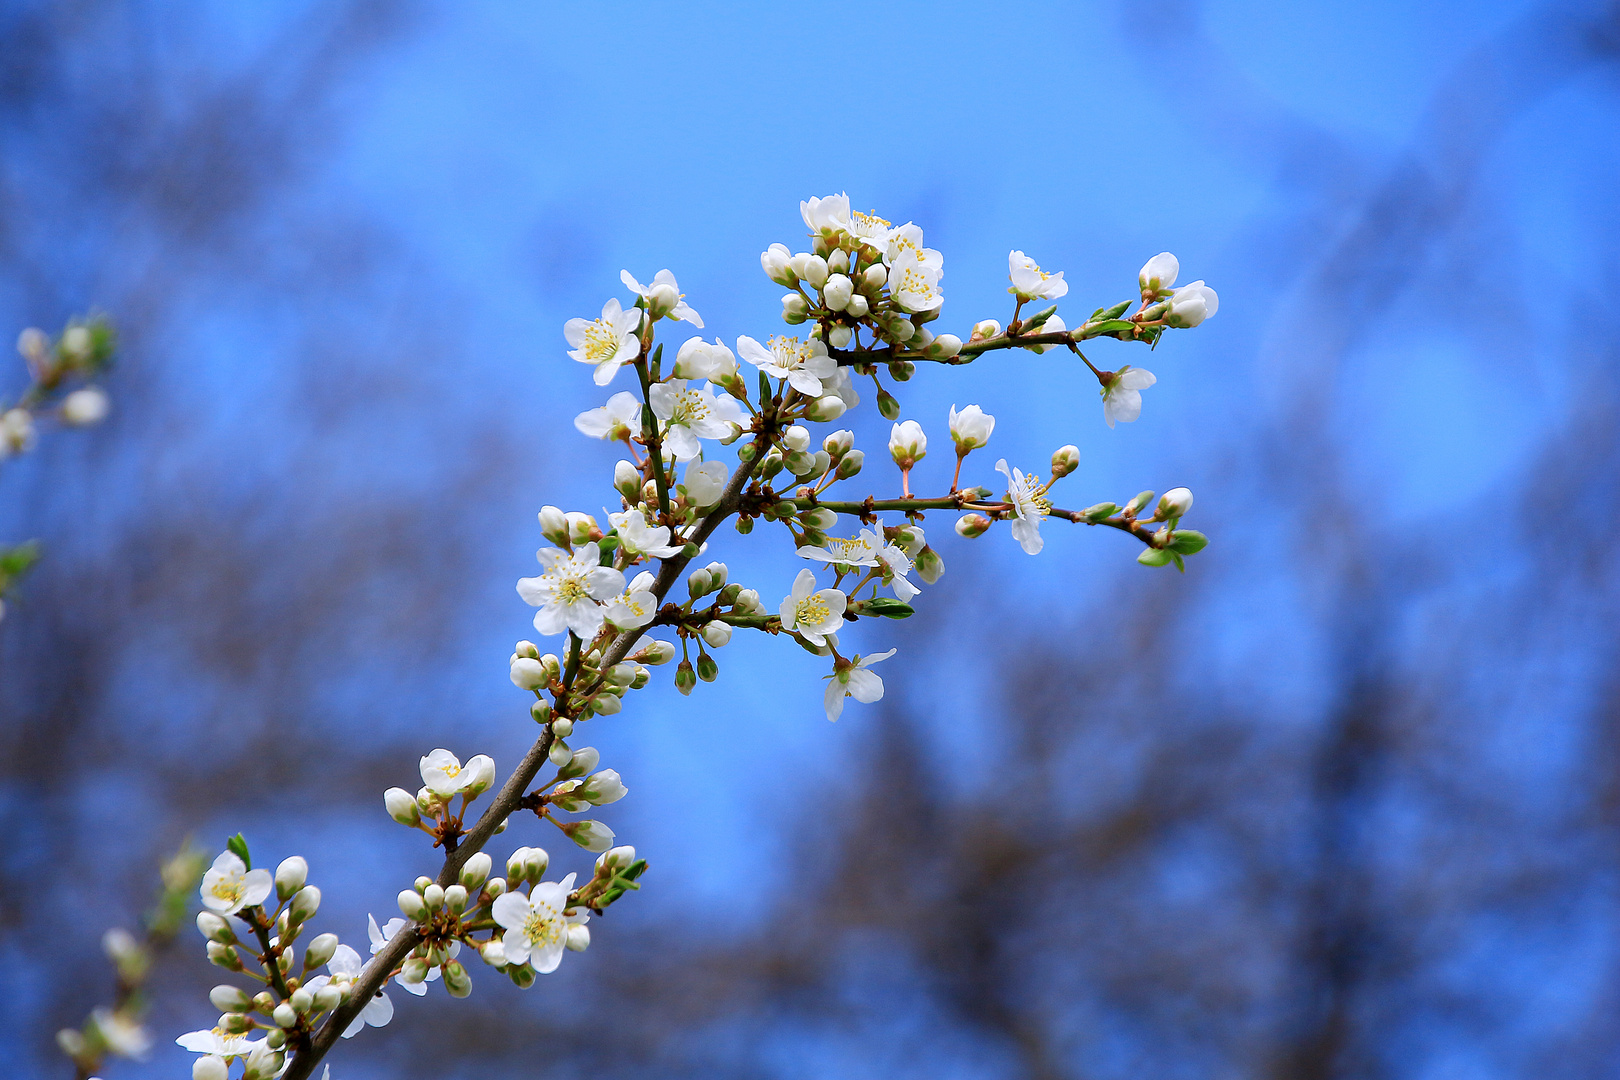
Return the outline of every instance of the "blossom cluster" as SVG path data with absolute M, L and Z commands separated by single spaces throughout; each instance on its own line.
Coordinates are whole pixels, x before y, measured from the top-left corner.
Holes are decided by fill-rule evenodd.
M 294 968 L 290 946 L 313 911 L 302 859 L 288 860 L 272 875 L 248 868 L 245 844 L 221 856 L 203 887 L 209 959 L 235 972 L 257 963 L 255 992 L 218 988 L 219 1025 L 182 1040 L 203 1054 L 196 1076 L 224 1080 L 226 1062 L 244 1060 L 244 1076 L 307 1077 L 334 1040 L 389 1021 L 388 983 L 418 996 L 434 981 L 458 998 L 471 992 L 466 949 L 522 987 L 557 968 L 564 952 L 588 947 L 591 918 L 638 885 L 647 865 L 600 820 L 575 817 L 624 798 L 628 788 L 592 746 L 575 746 L 588 722 L 622 712 L 630 694 L 652 685 L 654 668 L 674 663 L 672 682 L 683 695 L 719 677 L 716 657 L 739 630 L 789 640 L 827 662 L 823 709 L 835 721 L 850 700 L 881 700 L 885 686 L 875 667 L 896 650 L 856 652 L 843 638 L 859 619 L 906 618 L 945 568 L 925 529 L 928 512 L 954 515 L 958 537 L 977 538 L 1002 523 L 1024 553 L 1039 553 L 1048 520 L 1112 528 L 1140 541 L 1139 563 L 1178 566 L 1206 545 L 1204 534 L 1180 527 L 1194 500 L 1184 486 L 1071 510 L 1053 505 L 1053 487 L 1079 470 L 1078 447 L 1061 445 L 1045 470 L 1027 471 L 1000 458 L 996 487 L 962 485 L 967 459 L 990 444 L 997 420 L 978 405 L 951 406 L 946 421 L 956 465 L 948 491 L 913 492 L 913 471 L 930 450 L 925 424 L 903 414 L 893 387 L 910 380 L 923 362 L 957 366 L 1005 349 L 1076 357 L 1096 377 L 1107 425 L 1136 420 L 1154 375 L 1140 368 L 1098 369 L 1079 348 L 1096 337 L 1156 346 L 1166 331 L 1195 327 L 1216 313 L 1219 300 L 1202 281 L 1177 287 L 1180 264 L 1166 252 L 1147 261 L 1130 300 L 1093 311 L 1071 328 L 1056 311 L 1070 286 L 1018 249 L 1009 253 L 1010 318 L 978 320 L 965 337 L 932 329 L 943 310 L 943 258 L 915 225 L 857 212 L 842 193 L 802 202 L 807 251 L 773 243 L 759 258 L 766 277 L 785 289 L 780 316 L 797 334 L 705 338 L 705 323 L 667 268 L 644 284 L 628 269 L 620 277 L 629 295 L 608 297 L 596 318 L 573 318 L 562 328 L 570 359 L 586 365 L 608 398 L 574 418 L 576 430 L 619 451 L 602 502 L 575 511 L 547 504 L 539 512 L 538 572 L 516 581 L 542 643 L 518 641 L 509 658 L 510 680 L 528 696 L 536 743 L 502 784 L 492 759 L 435 749 L 420 760 L 420 789 L 389 788 L 382 801 L 392 820 L 428 835 L 447 855 L 437 878 L 421 877 L 397 896 L 401 917 L 369 925 L 370 961 L 323 933 Z M 525 811 L 559 829 L 575 846 L 599 855 L 590 873 L 545 880 L 551 858 L 538 846 L 517 847 L 500 878 L 484 846 Z M 741 535 L 778 536 L 795 567 L 773 583 L 745 584 L 708 552 L 726 521 Z M 853 427 L 830 427 L 860 409 L 867 386 L 885 423 L 898 493 L 840 494 L 868 464 Z M 691 327 L 671 351 L 657 335 L 667 322 Z M 492 798 L 475 819 L 467 813 L 487 792 Z
M 87 427 L 100 423 L 110 411 L 110 401 L 104 390 L 93 381 L 109 366 L 114 348 L 114 335 L 110 322 L 100 316 L 72 320 L 55 340 L 37 328 L 24 329 L 16 344 L 28 372 L 29 384 L 16 400 L 8 402 L 0 396 L 0 463 L 34 449 L 42 422 L 53 421 L 69 427 Z M 5 616 L 7 595 L 38 558 L 38 549 L 32 543 L 0 548 L 0 620 Z

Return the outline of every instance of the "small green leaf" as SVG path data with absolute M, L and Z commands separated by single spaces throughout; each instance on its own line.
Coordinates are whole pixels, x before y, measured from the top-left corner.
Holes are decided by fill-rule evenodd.
M 1192 555 L 1204 549 L 1208 543 L 1208 539 L 1203 533 L 1193 530 L 1177 530 L 1172 533 L 1170 549 L 1182 555 Z
M 247 843 L 241 833 L 237 833 L 226 841 L 228 850 L 237 855 L 248 869 L 251 869 L 252 865 Z
M 909 605 L 895 599 L 884 597 L 880 597 L 862 602 L 861 613 L 876 615 L 897 619 L 902 619 L 914 614 L 914 609 Z
M 1104 319 L 1111 320 L 1118 319 L 1131 305 L 1132 301 L 1128 300 L 1119 303 L 1105 310 L 1099 309 L 1100 316 Z
M 1133 331 L 1137 325 L 1126 320 L 1109 319 L 1088 324 L 1087 328 L 1088 332 L 1099 334 L 1115 333 L 1123 331 Z
M 1138 556 L 1137 561 L 1144 566 L 1155 567 L 1166 565 L 1172 561 L 1173 553 L 1165 549 L 1146 548 Z
M 1053 305 L 1038 312 L 1025 321 L 1021 332 L 1030 333 L 1038 331 L 1050 318 L 1057 311 L 1057 306 Z
M 1102 521 L 1116 513 L 1119 509 L 1118 505 L 1112 502 L 1102 502 L 1088 507 L 1080 513 L 1085 520 L 1095 523 Z

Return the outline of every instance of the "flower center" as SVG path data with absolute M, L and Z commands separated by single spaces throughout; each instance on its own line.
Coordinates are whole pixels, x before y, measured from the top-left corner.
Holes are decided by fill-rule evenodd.
M 1047 497 L 1047 487 L 1026 477 L 1022 485 L 1015 485 L 1016 490 L 1012 493 L 1019 507 L 1022 516 L 1033 516 L 1044 517 L 1049 515 L 1052 505 Z
M 856 211 L 851 214 L 851 230 L 858 238 L 867 239 L 882 236 L 890 230 L 892 226 L 891 222 L 878 216 L 875 211 L 869 214 Z
M 806 357 L 807 350 L 797 337 L 789 337 L 781 335 L 769 339 L 768 345 L 780 366 L 788 369 L 797 368 Z
M 699 422 L 706 418 L 710 410 L 699 391 L 687 390 L 677 396 L 672 412 L 671 424 L 689 424 Z
M 548 905 L 531 911 L 524 923 L 522 931 L 524 937 L 533 945 L 541 945 L 555 942 L 562 935 L 561 927 L 554 911 Z
M 617 352 L 619 345 L 619 337 L 614 326 L 599 318 L 591 323 L 585 330 L 585 342 L 583 348 L 588 360 L 597 363 L 609 360 Z
M 219 899 L 234 903 L 242 897 L 244 892 L 244 881 L 240 876 L 232 875 L 220 879 L 214 883 L 211 889 L 212 894 Z
M 866 543 L 858 538 L 835 538 L 830 541 L 829 545 L 838 557 L 837 561 L 851 562 L 865 554 Z
M 800 626 L 817 627 L 827 621 L 830 611 L 826 600 L 818 594 L 814 594 L 799 602 L 796 609 L 796 621 Z
M 897 291 L 904 293 L 910 293 L 928 297 L 933 296 L 933 287 L 927 276 L 918 272 L 914 266 L 907 266 L 904 270 Z
M 556 595 L 558 602 L 564 605 L 572 605 L 588 598 L 589 594 L 582 577 L 575 575 L 570 575 L 560 579 L 556 589 Z

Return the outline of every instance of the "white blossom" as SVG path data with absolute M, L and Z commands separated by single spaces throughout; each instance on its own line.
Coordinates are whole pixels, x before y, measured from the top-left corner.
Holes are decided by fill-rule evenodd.
M 696 507 L 709 507 L 719 502 L 730 478 L 729 468 L 723 460 L 688 463 L 682 486 L 689 504 Z
M 885 652 L 865 657 L 857 655 L 850 664 L 837 667 L 832 675 L 828 676 L 829 684 L 824 697 L 825 710 L 830 721 L 836 721 L 842 713 L 845 697 L 852 697 L 863 703 L 874 703 L 883 697 L 884 687 L 881 678 L 869 670 L 871 666 L 894 655 L 897 650 L 891 649 Z
M 110 401 L 105 391 L 95 386 L 87 386 L 72 392 L 65 396 L 60 407 L 60 411 L 63 422 L 72 426 L 92 426 L 102 421 L 108 414 L 110 407 Z
M 924 263 L 908 250 L 890 267 L 889 281 L 891 300 L 901 310 L 912 313 L 923 313 L 937 310 L 944 300 L 938 288 L 942 274 L 938 263 Z
M 936 282 L 943 274 L 943 258 L 940 251 L 923 246 L 923 232 L 919 226 L 909 222 L 893 229 L 888 234 L 885 252 L 885 261 L 891 268 L 906 260 L 910 260 L 934 275 Z
M 959 454 L 965 454 L 972 450 L 986 446 L 995 426 L 995 418 L 983 412 L 977 404 L 969 405 L 959 412 L 953 404 L 949 412 L 949 429 Z
M 1139 272 L 1139 283 L 1142 296 L 1149 300 L 1157 299 L 1172 289 L 1179 273 L 1179 261 L 1171 252 L 1161 252 L 1147 261 Z
M 1067 294 L 1068 286 L 1061 271 L 1055 274 L 1047 274 L 1030 258 L 1021 251 L 1015 250 L 1009 253 L 1009 275 L 1016 295 L 1022 300 L 1055 300 Z
M 621 595 L 611 600 L 606 606 L 603 613 L 607 621 L 620 630 L 638 628 L 650 622 L 657 612 L 657 599 L 652 590 L 655 579 L 650 573 L 642 572 L 632 581 Z
M 821 646 L 826 645 L 826 636 L 839 630 L 844 624 L 844 613 L 848 601 L 844 593 L 834 587 L 816 591 L 815 574 L 808 568 L 800 571 L 795 581 L 791 594 L 782 601 L 779 612 L 783 630 L 797 633 L 812 645 Z
M 351 992 L 362 970 L 362 962 L 357 952 L 349 946 L 340 944 L 327 966 L 329 974 L 316 976 L 307 980 L 303 985 L 313 993 L 329 985 L 346 994 Z M 386 993 L 379 990 L 343 1032 L 342 1037 L 350 1039 L 367 1026 L 384 1027 L 394 1016 L 394 1006 Z
M 777 284 L 787 287 L 792 287 L 796 281 L 789 265 L 791 254 L 788 248 L 780 243 L 773 243 L 767 251 L 761 253 L 760 259 L 762 268 L 770 280 Z
M 621 281 L 645 300 L 653 319 L 665 317 L 688 322 L 701 329 L 704 325 L 702 319 L 686 302 L 671 271 L 664 269 L 658 271 L 649 285 L 643 286 L 626 270 L 621 270 Z
M 677 352 L 673 375 L 679 379 L 697 379 L 721 384 L 737 374 L 737 363 L 734 353 L 718 339 L 711 343 L 700 337 L 694 336 L 681 345 Z
M 1166 318 L 1168 325 L 1179 328 L 1196 327 L 1208 318 L 1216 314 L 1218 309 L 1218 295 L 1200 280 L 1174 290 L 1169 300 L 1170 308 Z
M 519 579 L 517 586 L 518 593 L 528 604 L 539 608 L 534 620 L 536 631 L 544 635 L 558 634 L 568 629 L 588 641 L 602 629 L 602 615 L 599 603 L 624 591 L 624 576 L 619 570 L 600 565 L 599 544 L 592 542 L 579 546 L 572 555 L 557 549 L 541 549 L 536 555 L 546 570 L 537 577 Z
M 1156 509 L 1156 518 L 1161 519 L 1181 518 L 1189 512 L 1194 500 L 1193 493 L 1187 487 L 1177 487 L 1166 492 L 1161 496 Z
M 644 512 L 637 507 L 618 513 L 611 513 L 607 516 L 619 536 L 621 547 L 631 554 L 661 559 L 671 558 L 682 550 L 683 544 L 671 542 L 671 529 L 667 526 L 650 526 Z
M 538 973 L 547 974 L 558 968 L 571 926 L 586 924 L 589 916 L 581 910 L 567 911 L 565 907 L 575 879 L 574 873 L 559 882 L 542 882 L 534 885 L 528 896 L 516 891 L 504 893 L 495 899 L 492 909 L 493 919 L 503 927 L 503 954 L 508 964 L 519 965 L 528 962 Z
M 138 1059 L 145 1057 L 151 1047 L 152 1041 L 151 1036 L 142 1025 L 123 1012 L 101 1007 L 92 1011 L 92 1022 L 111 1052 L 119 1056 Z
M 419 764 L 420 773 L 425 787 L 434 794 L 446 799 L 464 791 L 493 775 L 493 760 L 486 755 L 476 755 L 463 765 L 457 756 L 446 749 L 438 748 L 421 758 Z
M 640 434 L 642 423 L 642 402 L 630 392 L 619 392 L 610 397 L 605 405 L 579 414 L 574 421 L 576 429 L 586 436 L 611 441 L 621 441 Z
M 878 561 L 883 569 L 882 582 L 891 587 L 900 601 L 907 602 L 921 590 L 906 577 L 912 568 L 911 560 L 902 548 L 892 543 L 887 543 L 878 552 Z
M 218 1027 L 210 1030 L 193 1031 L 179 1036 L 175 1041 L 182 1048 L 192 1052 L 219 1057 L 228 1061 L 248 1055 L 257 1047 L 265 1044 L 265 1039 L 251 1039 L 245 1034 L 228 1034 Z
M 210 910 L 226 915 L 234 915 L 243 908 L 258 905 L 269 895 L 273 887 L 273 877 L 268 869 L 260 868 L 249 871 L 242 859 L 232 852 L 227 851 L 220 854 L 205 873 L 201 885 L 202 904 Z
M 785 378 L 792 387 L 807 397 L 820 397 L 823 393 L 823 379 L 832 379 L 838 364 L 828 355 L 822 342 L 813 338 L 802 343 L 798 337 L 778 336 L 770 338 L 766 346 L 747 336 L 738 336 L 737 354 L 771 377 Z
M 734 435 L 734 425 L 740 427 L 744 421 L 741 405 L 727 393 L 716 395 L 710 383 L 700 383 L 690 389 L 687 380 L 674 379 L 651 386 L 648 398 L 655 414 L 665 426 L 663 445 L 673 461 L 680 462 L 695 459 L 701 451 L 700 438 L 721 439 Z
M 846 231 L 850 228 L 850 207 L 847 193 L 841 193 L 819 198 L 813 197 L 807 201 L 801 201 L 801 216 L 812 233 L 827 237 Z
M 877 215 L 875 211 L 868 213 L 854 211 L 850 214 L 846 231 L 851 238 L 873 248 L 880 253 L 887 253 L 890 233 L 894 230 L 891 222 Z
M 368 914 L 368 936 L 370 943 L 370 954 L 375 955 L 397 934 L 411 924 L 402 918 L 395 917 L 379 928 L 374 916 Z M 427 992 L 427 984 L 441 978 L 441 968 L 437 966 L 428 968 L 424 979 L 414 983 L 402 981 L 396 977 L 395 984 L 414 996 L 423 997 Z M 453 959 L 460 954 L 462 944 L 458 941 L 451 941 L 447 955 Z
M 634 359 L 639 352 L 639 341 L 634 331 L 640 325 L 641 311 L 635 308 L 624 309 L 617 298 L 610 298 L 603 307 L 601 317 L 595 320 L 571 319 L 564 326 L 565 339 L 572 348 L 568 354 L 577 361 L 596 366 L 593 378 L 596 385 L 606 385 L 624 362 Z
M 856 389 L 848 368 L 838 365 L 831 377 L 822 379 L 824 393 L 835 394 L 844 404 L 847 410 L 859 404 L 861 399 Z
M 37 437 L 32 414 L 25 408 L 12 408 L 0 415 L 0 461 L 13 454 L 24 453 L 33 448 L 37 441 Z
M 1008 478 L 1007 500 L 1012 504 L 1015 516 L 1011 524 L 1012 535 L 1021 545 L 1026 553 L 1034 555 L 1042 549 L 1044 541 L 1039 532 L 1041 522 L 1050 512 L 1051 507 L 1046 497 L 1046 488 L 1033 476 L 1028 476 L 1017 469 L 1009 469 L 1006 460 L 1002 458 L 995 467 Z
M 875 531 L 863 528 L 855 538 L 829 538 L 823 546 L 805 546 L 797 549 L 797 554 L 802 557 L 847 567 L 865 566 L 874 567 L 878 565 L 880 551 L 884 543 Z
M 1153 385 L 1157 378 L 1145 369 L 1133 368 L 1128 365 L 1119 370 L 1103 391 L 1105 420 L 1110 428 L 1115 426 L 1116 421 L 1133 422 L 1139 417 L 1141 410 L 1141 391 Z

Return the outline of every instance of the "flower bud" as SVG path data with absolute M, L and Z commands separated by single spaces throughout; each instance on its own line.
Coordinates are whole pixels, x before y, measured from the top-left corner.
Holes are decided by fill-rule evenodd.
M 846 251 L 839 249 L 831 252 L 827 257 L 828 264 L 830 272 L 834 274 L 847 274 L 850 267 L 850 256 Z
M 422 898 L 430 910 L 437 910 L 443 906 L 445 899 L 445 890 L 435 882 L 430 884 L 423 890 Z
M 209 999 L 215 1008 L 225 1013 L 246 1013 L 252 1009 L 252 1001 L 248 994 L 237 986 L 222 984 L 214 987 L 209 994 Z
M 330 933 L 323 933 L 312 940 L 306 948 L 303 966 L 305 970 L 311 970 L 327 963 L 333 956 L 339 943 L 337 935 Z
M 783 458 L 788 471 L 798 478 L 806 478 L 813 471 L 815 464 L 815 456 L 801 450 L 792 450 Z
M 510 678 L 513 684 L 523 690 L 534 691 L 546 686 L 545 670 L 540 660 L 514 655 L 510 662 Z
M 1175 256 L 1168 252 L 1161 252 L 1147 261 L 1139 272 L 1139 285 L 1143 299 L 1150 302 L 1171 291 L 1179 272 L 1179 262 Z
M 806 417 L 815 422 L 829 422 L 837 419 L 843 415 L 848 408 L 842 398 L 835 394 L 829 394 L 821 397 L 811 404 L 806 412 Z
M 616 714 L 622 710 L 622 699 L 611 692 L 604 692 L 593 698 L 590 703 L 591 709 L 595 714 L 604 716 Z
M 732 636 L 733 627 L 729 624 L 716 620 L 704 625 L 700 632 L 703 639 L 710 647 L 721 648 L 728 644 Z
M 838 464 L 836 476 L 840 480 L 852 478 L 860 472 L 864 463 L 864 452 L 857 449 L 851 449 L 844 454 Z M 896 415 L 898 415 L 898 406 L 896 402 Z
M 927 439 L 919 424 L 913 420 L 907 420 L 893 425 L 889 442 L 891 457 L 900 468 L 909 469 L 926 456 Z
M 861 278 L 862 292 L 875 294 L 887 284 L 888 276 L 887 268 L 882 263 L 876 263 L 866 269 Z
M 314 993 L 314 1006 L 316 1010 L 322 1012 L 336 1007 L 342 1000 L 342 992 L 335 986 L 328 984 L 323 986 Z
M 683 659 L 677 667 L 675 678 L 675 684 L 678 691 L 684 695 L 689 695 L 695 687 L 697 679 L 695 671 L 689 659 Z
M 653 666 L 659 666 L 668 662 L 673 659 L 677 650 L 673 643 L 661 640 L 655 640 L 649 642 L 634 654 L 631 658 L 641 663 Z
M 712 590 L 712 582 L 711 577 L 707 571 L 701 568 L 691 572 L 688 577 L 687 583 L 689 593 L 693 599 L 700 598 Z
M 265 1039 L 266 1045 L 272 1049 L 277 1050 L 282 1050 L 285 1046 L 287 1035 L 285 1030 L 278 1028 L 274 1028 L 267 1032 Z
M 858 319 L 866 318 L 870 313 L 869 303 L 865 295 L 857 293 L 851 297 L 844 310 L 848 315 Z
M 986 446 L 995 426 L 995 417 L 985 413 L 977 404 L 965 406 L 959 413 L 953 404 L 949 412 L 949 430 L 960 457 L 974 450 Z
M 1126 506 L 1126 510 L 1133 514 L 1139 514 L 1153 499 L 1156 493 L 1153 491 L 1149 490 L 1141 492 L 1132 499 Z
M 785 294 L 782 298 L 782 317 L 785 322 L 796 325 L 805 321 L 808 316 L 808 306 L 804 297 L 799 292 Z
M 272 1018 L 277 1025 L 283 1028 L 290 1028 L 296 1026 L 298 1019 L 297 1013 L 290 1003 L 284 1001 L 276 1006 L 272 1013 Z
M 630 461 L 620 460 L 615 466 L 613 483 L 616 490 L 627 500 L 633 504 L 637 502 L 644 482 L 641 472 Z
M 832 311 L 844 311 L 854 293 L 854 285 L 850 278 L 842 273 L 835 273 L 830 275 L 822 291 L 823 305 Z
M 465 910 L 469 897 L 469 889 L 459 884 L 453 884 L 443 890 L 446 908 L 453 914 L 458 915 Z
M 566 516 L 568 523 L 569 535 L 572 543 L 576 545 L 588 543 L 600 539 L 602 534 L 594 517 L 582 512 L 569 512 Z
M 231 971 L 242 971 L 242 965 L 239 954 L 233 946 L 214 941 L 209 941 L 206 946 L 207 957 L 211 963 Z
M 526 963 L 521 965 L 508 965 L 505 970 L 515 985 L 525 989 L 532 986 L 538 974 L 533 967 Z
M 242 1034 L 253 1029 L 253 1022 L 245 1014 L 237 1013 L 222 1013 L 218 1021 L 218 1026 L 228 1034 Z
M 550 721 L 553 736 L 557 739 L 565 739 L 571 735 L 574 729 L 574 721 L 567 717 L 559 717 Z
M 426 918 L 428 912 L 428 908 L 421 895 L 413 889 L 407 889 L 400 892 L 397 898 L 398 905 L 404 916 L 413 921 L 420 921 Z
M 570 951 L 583 952 L 590 946 L 590 932 L 588 926 L 583 924 L 574 924 L 569 926 L 567 931 L 566 946 Z
M 650 682 L 651 674 L 646 667 L 637 665 L 629 689 L 634 690 L 638 690 L 644 688 Z M 728 589 L 732 587 L 728 585 Z
M 649 319 L 655 321 L 669 315 L 680 302 L 681 297 L 676 286 L 667 281 L 654 283 L 647 291 L 647 307 Z
M 899 402 L 885 390 L 880 389 L 877 398 L 877 403 L 880 414 L 884 419 L 893 421 L 898 419 L 900 412 Z
M 306 1013 L 314 1006 L 314 994 L 309 989 L 301 986 L 290 995 L 288 1000 L 295 1010 L 300 1013 Z
M 622 799 L 628 792 L 617 771 L 609 769 L 594 774 L 579 789 L 580 796 L 592 805 L 606 805 Z
M 492 858 L 485 852 L 480 851 L 473 854 L 462 866 L 458 879 L 462 887 L 469 893 L 476 893 L 484 884 L 492 868 Z
M 284 900 L 302 889 L 309 877 L 309 864 L 298 855 L 282 859 L 282 865 L 275 867 L 275 899 Z
M 582 747 L 574 753 L 569 763 L 564 767 L 560 769 L 559 778 L 566 779 L 583 776 L 595 770 L 600 760 L 599 751 L 593 747 Z
M 1172 327 L 1189 328 L 1198 326 L 1209 317 L 1215 315 L 1218 309 L 1218 298 L 1214 290 L 1209 288 L 1201 280 L 1176 289 L 1170 298 L 1168 312 L 1164 320 Z
M 548 752 L 548 757 L 552 764 L 560 768 L 568 765 L 574 756 L 570 747 L 560 739 L 553 742 Z
M 1168 491 L 1160 497 L 1153 520 L 1163 520 L 1182 517 L 1189 511 L 1193 502 L 1193 494 L 1188 488 L 1178 487 Z
M 943 574 L 944 568 L 942 558 L 930 547 L 925 545 L 914 561 L 914 566 L 919 576 L 924 583 L 931 585 L 936 583 Z
M 567 516 L 558 507 L 547 505 L 539 513 L 539 521 L 543 537 L 549 542 L 559 547 L 568 548 L 570 546 Z
M 321 901 L 321 892 L 318 887 L 311 885 L 305 885 L 296 892 L 292 899 L 289 909 L 290 922 L 296 923 L 306 921 L 316 913 Z
M 284 1056 L 265 1045 L 256 1046 L 248 1055 L 245 1064 L 243 1080 L 270 1080 L 280 1073 Z
M 236 942 L 236 937 L 228 921 L 223 917 L 209 910 L 203 910 L 197 915 L 196 924 L 199 931 L 208 941 L 227 945 Z
M 974 513 L 968 513 L 959 518 L 955 526 L 956 532 L 965 538 L 975 538 L 982 535 L 990 528 L 992 523 L 990 519 L 980 514 Z
M 796 278 L 789 265 L 791 254 L 788 248 L 780 243 L 771 245 L 767 251 L 761 253 L 760 260 L 762 268 L 769 279 L 775 283 L 790 288 L 796 283 Z
M 207 1055 L 198 1058 L 192 1065 L 192 1080 L 228 1080 L 229 1074 L 229 1067 L 223 1058 L 211 1055 Z
M 1114 514 L 1120 509 L 1117 504 L 1110 502 L 1103 502 L 1093 505 L 1080 512 L 1082 517 L 1089 522 L 1095 523 L 1103 521 Z
M 400 787 L 391 787 L 385 791 L 384 797 L 386 810 L 392 819 L 403 825 L 414 827 L 420 822 L 420 812 L 415 797 Z
M 888 369 L 891 377 L 897 382 L 907 382 L 915 375 L 916 369 L 915 364 L 908 360 L 891 360 L 888 364 Z
M 793 256 L 790 264 L 797 276 L 819 290 L 827 283 L 830 271 L 826 259 L 816 254 L 801 253 Z
M 110 407 L 108 395 L 100 387 L 88 386 L 71 392 L 64 398 L 60 407 L 60 414 L 63 422 L 70 426 L 81 427 L 92 426 L 102 421 L 108 414 Z
M 1001 333 L 1002 328 L 998 321 L 991 319 L 985 319 L 975 324 L 969 340 L 975 342 L 995 337 Z
M 520 640 L 514 646 L 514 654 L 521 657 L 526 657 L 537 660 L 540 659 L 540 653 L 537 646 L 533 642 L 526 640 Z
M 1078 468 L 1080 453 L 1077 447 L 1071 444 L 1061 447 L 1053 453 L 1051 460 L 1052 473 L 1054 478 L 1061 478 L 1071 474 Z
M 941 334 L 934 338 L 925 349 L 925 355 L 931 358 L 951 358 L 958 355 L 963 344 L 960 338 L 951 334 Z
M 705 682 L 713 683 L 717 677 L 718 671 L 717 662 L 705 651 L 700 651 L 696 667 L 696 671 L 698 678 Z
M 614 835 L 613 831 L 601 822 L 588 820 L 564 823 L 561 828 L 575 843 L 589 851 L 598 852 L 605 851 L 611 846 Z
M 80 325 L 67 327 L 59 341 L 59 349 L 74 366 L 82 365 L 90 359 L 93 347 L 93 341 L 88 327 Z

